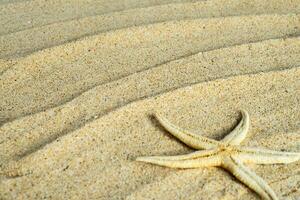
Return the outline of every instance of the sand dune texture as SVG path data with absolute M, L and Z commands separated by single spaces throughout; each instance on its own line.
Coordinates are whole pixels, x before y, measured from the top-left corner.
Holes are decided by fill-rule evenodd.
M 0 199 L 198 199 L 248 200 L 260 198 L 223 169 L 213 168 L 179 170 L 160 167 L 148 164 L 135 162 L 136 157 L 147 155 L 172 155 L 183 154 L 192 151 L 167 133 L 152 116 L 152 112 L 159 112 L 179 126 L 218 140 L 232 129 L 240 118 L 239 110 L 244 109 L 249 112 L 251 120 L 249 136 L 245 144 L 283 151 L 300 151 L 300 0 L 206 0 L 78 0 L 0 0 Z M 300 198 L 300 161 L 287 165 L 250 166 L 253 170 L 271 186 L 280 198 L 294 200 Z

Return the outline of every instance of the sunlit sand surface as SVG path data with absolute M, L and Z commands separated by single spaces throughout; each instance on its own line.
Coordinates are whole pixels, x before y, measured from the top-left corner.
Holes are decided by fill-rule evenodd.
M 258 146 L 281 151 L 300 151 L 300 0 L 257 0 L 253 1 L 215 0 L 121 0 L 103 0 L 73 1 L 51 0 L 0 0 L 0 199 L 198 199 L 248 200 L 260 198 L 224 170 L 213 168 L 177 170 L 136 162 L 135 158 L 140 156 L 185 154 L 192 151 L 167 133 L 151 115 L 155 112 L 160 112 L 176 125 L 214 139 L 220 139 L 230 131 L 240 119 L 239 110 L 244 109 L 250 113 L 251 125 L 248 138 L 244 143 L 248 146 Z M 253 170 L 267 182 L 281 199 L 297 199 L 300 195 L 300 161 L 289 165 L 251 166 Z

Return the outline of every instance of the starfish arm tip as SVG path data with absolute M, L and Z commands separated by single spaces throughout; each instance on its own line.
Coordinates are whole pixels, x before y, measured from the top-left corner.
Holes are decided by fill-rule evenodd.
M 240 111 L 241 113 L 247 115 L 245 114 L 249 114 L 248 113 L 246 109 L 241 109 Z
M 138 157 L 137 156 L 136 161 L 141 162 L 146 162 L 146 157 Z
M 240 112 L 241 113 L 243 118 L 247 121 L 248 124 L 250 119 L 249 118 L 249 114 L 247 110 L 243 109 L 241 109 Z
M 284 164 L 295 162 L 299 160 L 300 160 L 300 153 L 296 152 L 289 152 L 275 151 L 266 149 L 256 148 L 249 148 L 245 147 L 247 148 L 241 148 L 241 152 L 240 153 L 239 158 L 245 162 L 251 163 L 262 164 L 280 164 L 280 163 Z
M 159 156 L 151 156 L 147 157 L 138 157 L 135 161 L 148 163 L 161 166 L 170 167 L 174 167 L 174 165 L 172 161 L 168 160 L 164 160 L 164 158 Z
M 144 162 L 149 163 L 156 164 L 158 163 L 155 163 L 159 161 L 159 157 L 153 157 L 155 156 L 151 157 L 153 156 L 150 156 L 146 157 L 138 157 L 137 156 L 136 161 L 140 162 Z
M 160 120 L 158 119 L 164 119 L 163 115 L 159 112 L 156 111 L 152 113 L 152 117 L 153 115 L 156 119 Z
M 229 144 L 234 145 L 239 145 L 246 137 L 247 133 L 249 129 L 250 123 L 249 115 L 247 111 L 243 109 L 241 110 L 240 110 L 242 117 L 240 121 L 236 126 L 222 141 Z

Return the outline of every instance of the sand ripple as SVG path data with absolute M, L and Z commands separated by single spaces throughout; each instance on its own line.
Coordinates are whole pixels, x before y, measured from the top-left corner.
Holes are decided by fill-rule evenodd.
M 82 16 L 80 18 L 72 19 L 46 24 L 41 22 L 22 30 L 12 32 L 12 33 L 0 36 L 0 57 L 10 57 L 23 56 L 39 50 L 74 41 L 85 37 L 119 29 L 135 26 L 139 26 L 169 21 L 203 18 L 210 18 L 234 16 L 270 14 L 280 14 L 299 13 L 300 7 L 300 0 L 296 1 L 260 0 L 251 1 L 245 0 L 241 1 L 231 0 L 213 0 L 209 1 L 199 1 L 195 2 L 187 1 L 184 3 L 172 3 L 152 6 L 145 8 L 137 8 L 116 12 L 104 14 L 98 13 L 96 15 Z M 19 42 L 10 42 L 15 40 Z M 275 6 L 269 6 L 273 4 Z
M 154 110 L 161 112 L 178 125 L 216 139 L 221 137 L 234 126 L 238 119 L 238 110 L 242 108 L 249 111 L 251 118 L 250 139 L 245 142 L 252 146 L 257 145 L 279 150 L 300 151 L 300 37 L 300 1 L 267 0 L 255 1 L 211 0 L 207 1 L 185 0 L 167 0 L 163 1 L 149 0 L 126 0 L 76 1 L 72 1 L 50 0 L 17 0 L 9 2 L 2 0 L 0 4 L 0 28 L 0 55 L 0 199 L 152 199 L 253 199 L 257 197 L 223 170 L 215 169 L 175 170 L 133 162 L 137 156 L 185 153 L 191 151 L 168 135 L 151 116 Z M 298 162 L 287 166 L 258 167 L 254 170 L 266 180 L 282 199 L 299 197 L 300 166 Z

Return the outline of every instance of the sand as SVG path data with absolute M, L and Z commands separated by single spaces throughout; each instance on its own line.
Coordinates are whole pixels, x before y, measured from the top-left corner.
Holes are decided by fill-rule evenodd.
M 250 113 L 251 127 L 245 145 L 265 147 L 269 149 L 300 152 L 300 0 L 257 0 L 253 1 L 215 0 L 202 1 L 190 0 L 125 0 L 77 1 L 47 0 L 0 0 L 0 199 L 222 199 L 227 200 L 260 198 L 223 169 L 215 168 L 177 170 L 136 162 L 135 157 L 150 155 L 173 155 L 187 153 L 192 151 L 167 133 L 151 115 L 155 112 L 159 112 L 179 126 L 211 138 L 220 139 L 234 127 L 240 117 L 239 110 L 244 109 Z M 287 165 L 249 166 L 272 187 L 280 199 L 300 199 L 300 161 Z

